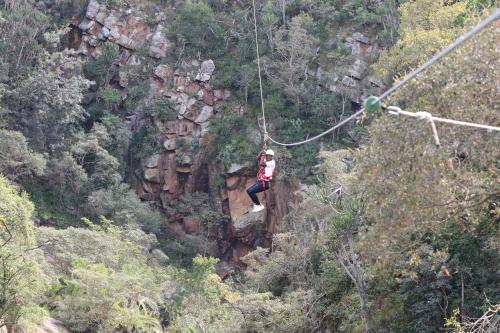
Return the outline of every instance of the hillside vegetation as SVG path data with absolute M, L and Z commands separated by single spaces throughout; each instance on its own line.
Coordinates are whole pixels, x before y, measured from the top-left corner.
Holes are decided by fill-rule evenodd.
M 230 218 L 215 194 L 225 190 L 230 166 L 253 160 L 261 145 L 260 97 L 251 4 L 241 1 L 99 0 L 107 8 L 137 13 L 152 26 L 161 22 L 171 45 L 159 61 L 148 49 L 134 50 L 138 65 L 120 64 L 123 52 L 133 52 L 107 40 L 97 56 L 83 56 L 73 49 L 77 20 L 84 16 L 90 1 L 48 0 L 0 0 L 0 330 L 7 332 L 257 332 L 497 333 L 500 329 L 500 136 L 498 132 L 437 123 L 441 145 L 437 147 L 428 121 L 389 114 L 384 110 L 364 116 L 318 141 L 289 149 L 275 146 L 280 173 L 275 182 L 304 184 L 272 239 L 270 248 L 255 247 L 226 273 L 224 258 L 213 258 L 211 248 L 224 245 L 223 233 Z M 263 78 L 263 92 L 269 130 L 281 142 L 295 141 L 320 133 L 359 109 L 368 92 L 375 95 L 409 73 L 498 8 L 497 0 L 256 0 Z M 171 98 L 150 96 L 150 77 L 162 63 L 182 73 L 186 63 L 198 62 L 212 58 L 216 69 L 209 86 L 231 92 L 220 104 L 203 141 L 176 140 L 176 165 L 183 166 L 195 156 L 213 161 L 218 175 L 209 177 L 208 191 L 187 193 L 163 206 L 136 193 L 144 161 L 166 149 L 161 126 L 180 117 Z M 383 101 L 411 112 L 423 111 L 441 117 L 500 127 L 498 96 L 500 25 L 497 21 Z M 198 214 L 203 235 L 177 235 L 169 229 L 176 215 Z M 373 52 L 355 54 L 345 42 L 357 32 Z

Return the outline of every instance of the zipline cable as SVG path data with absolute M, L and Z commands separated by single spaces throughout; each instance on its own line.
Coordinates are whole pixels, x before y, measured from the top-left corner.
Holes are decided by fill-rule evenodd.
M 438 53 L 428 61 L 419 67 L 377 98 L 379 101 L 389 96 L 416 76 L 430 67 L 466 41 L 481 31 L 493 22 L 500 18 L 500 8 L 496 8 L 492 14 L 482 21 L 469 31 L 458 38 L 450 45 Z M 329 133 L 342 126 L 365 111 L 363 108 L 358 111 L 329 129 L 313 137 L 298 142 L 290 143 L 283 143 L 274 139 L 268 135 L 266 126 L 262 84 L 260 66 L 260 58 L 258 48 L 257 29 L 255 4 L 255 0 L 253 0 L 254 24 L 256 39 L 255 38 L 257 49 L 257 59 L 259 74 L 260 93 L 261 97 L 262 111 L 265 138 L 278 145 L 285 146 L 296 146 L 313 141 Z

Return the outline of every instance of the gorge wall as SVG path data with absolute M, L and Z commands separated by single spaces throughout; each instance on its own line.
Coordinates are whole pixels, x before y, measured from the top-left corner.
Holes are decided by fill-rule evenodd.
M 143 103 L 126 116 L 129 126 L 134 131 L 139 130 L 144 115 L 143 108 L 159 97 L 168 99 L 173 105 L 176 113 L 173 119 L 154 121 L 162 143 L 162 151 L 144 159 L 138 167 L 136 191 L 143 200 L 154 202 L 170 213 L 165 225 L 169 233 L 182 237 L 208 232 L 202 218 L 204 211 L 193 214 L 175 211 L 175 201 L 186 194 L 203 193 L 208 195 L 212 209 L 225 214 L 229 217 L 219 231 L 208 236 L 217 243 L 218 250 L 216 254 L 227 261 L 236 262 L 257 246 L 270 247 L 272 236 L 280 227 L 282 218 L 287 214 L 290 204 L 299 200 L 295 194 L 300 185 L 296 181 L 275 182 L 272 190 L 260 195 L 268 208 L 261 214 L 246 214 L 251 202 L 244 190 L 255 180 L 257 166 L 253 160 L 244 165 L 233 164 L 226 172 L 214 154 L 210 154 L 213 138 L 209 130 L 210 124 L 218 115 L 220 108 L 231 95 L 231 91 L 224 89 L 214 89 L 211 84 L 212 75 L 217 71 L 223 71 L 211 59 L 201 60 L 173 59 L 168 57 L 175 46 L 166 35 L 170 24 L 160 13 L 152 20 L 147 20 L 132 9 L 110 9 L 95 0 L 91 0 L 83 17 L 74 18 L 69 40 L 70 46 L 88 61 L 101 56 L 104 42 L 111 42 L 120 46 L 120 57 L 116 64 L 119 70 L 114 82 L 117 90 L 126 98 L 126 89 L 129 84 L 127 72 L 121 68 L 138 66 L 145 61 L 152 62 L 153 68 L 149 74 L 148 91 Z M 345 37 L 344 46 L 352 50 L 353 59 L 342 77 L 322 65 L 309 72 L 323 89 L 343 93 L 354 103 L 359 103 L 372 89 L 381 87 L 381 83 L 367 76 L 367 59 L 376 58 L 378 51 L 377 42 L 357 31 Z M 242 106 L 233 107 L 233 111 L 243 115 L 245 111 Z M 222 172 L 224 183 L 213 185 Z

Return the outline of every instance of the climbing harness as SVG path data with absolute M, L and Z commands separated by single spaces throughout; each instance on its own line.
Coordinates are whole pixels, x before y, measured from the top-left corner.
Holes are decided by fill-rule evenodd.
M 260 58 L 258 44 L 258 38 L 256 16 L 255 0 L 252 0 L 253 4 L 253 9 L 256 51 L 259 80 L 263 124 L 264 138 L 266 143 L 266 139 L 278 145 L 285 146 L 295 146 L 307 143 L 315 140 L 339 128 L 366 111 L 374 113 L 381 108 L 380 102 L 399 89 L 416 76 L 430 67 L 466 41 L 481 31 L 493 22 L 500 18 L 500 9 L 498 8 L 489 16 L 469 31 L 458 38 L 450 45 L 438 53 L 428 61 L 412 72 L 388 90 L 378 97 L 372 96 L 366 99 L 362 108 L 347 118 L 338 123 L 329 129 L 313 137 L 301 141 L 290 143 L 283 143 L 274 139 L 268 134 L 266 124 L 262 84 L 260 64 Z M 435 141 L 439 146 L 439 139 L 435 126 L 434 121 L 443 121 L 445 118 L 437 118 L 429 114 L 425 114 L 420 113 L 417 117 L 422 117 L 429 120 L 433 129 Z M 477 127 L 485 128 L 489 130 L 498 130 L 498 127 L 484 125 L 474 124 Z M 447 120 L 446 122 L 458 125 L 464 125 L 465 122 L 461 122 L 453 120 Z M 403 113 L 400 114 L 408 115 Z

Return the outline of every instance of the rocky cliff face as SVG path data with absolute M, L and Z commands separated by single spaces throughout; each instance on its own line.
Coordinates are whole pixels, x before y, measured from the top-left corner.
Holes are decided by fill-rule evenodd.
M 212 119 L 217 113 L 222 102 L 231 96 L 231 91 L 212 88 L 210 81 L 216 67 L 212 60 L 183 62 L 175 69 L 166 59 L 167 52 L 173 46 L 164 33 L 164 22 L 151 23 L 130 11 L 111 10 L 94 0 L 89 3 L 84 17 L 75 19 L 70 37 L 70 45 L 90 61 L 102 54 L 103 42 L 110 41 L 120 46 L 120 60 L 118 66 L 139 66 L 143 60 L 136 54 L 142 50 L 147 50 L 147 57 L 156 64 L 150 75 L 149 88 L 146 104 L 159 97 L 167 98 L 174 104 L 176 119 L 164 121 L 156 120 L 155 125 L 160 132 L 163 151 L 143 160 L 136 190 L 141 199 L 158 202 L 165 210 L 175 208 L 175 201 L 186 194 L 201 193 L 209 194 L 210 201 L 214 209 L 229 216 L 229 220 L 214 237 L 218 245 L 218 255 L 231 262 L 236 262 L 257 246 L 269 246 L 273 235 L 287 211 L 291 198 L 291 185 L 278 183 L 262 197 L 268 208 L 262 214 L 247 214 L 251 202 L 245 190 L 255 179 L 256 165 L 232 166 L 225 178 L 225 184 L 218 189 L 213 188 L 210 181 L 224 169 L 213 159 L 208 158 L 206 149 L 211 143 L 211 137 L 208 130 Z M 180 237 L 190 234 L 195 235 L 204 231 L 199 211 L 195 216 L 185 212 L 175 213 L 170 218 L 166 229 Z M 128 82 L 126 73 L 120 70 L 116 79 L 117 87 L 124 95 Z M 137 130 L 141 121 L 141 109 L 128 116 L 132 130 Z
M 200 61 L 196 60 L 176 62 L 167 58 L 174 46 L 165 33 L 169 26 L 165 18 L 160 15 L 148 20 L 133 10 L 112 10 L 95 0 L 91 0 L 83 17 L 75 18 L 70 35 L 70 45 L 84 57 L 90 60 L 102 55 L 103 43 L 110 41 L 120 46 L 120 58 L 116 65 L 121 68 L 139 66 L 144 62 L 155 64 L 149 75 L 149 90 L 143 104 L 147 105 L 159 97 L 165 98 L 173 103 L 176 115 L 171 120 L 154 120 L 163 146 L 163 151 L 142 160 L 136 191 L 142 199 L 159 203 L 166 211 L 170 211 L 167 229 L 179 237 L 207 232 L 200 215 L 206 212 L 202 209 L 195 214 L 187 212 L 175 212 L 176 200 L 192 193 L 205 193 L 209 197 L 212 208 L 231 217 L 210 236 L 218 245 L 216 254 L 229 261 L 238 262 L 240 258 L 257 246 L 270 246 L 273 234 L 277 231 L 290 203 L 296 200 L 293 195 L 296 185 L 276 181 L 272 190 L 260 196 L 268 208 L 262 214 L 246 214 L 251 202 L 244 190 L 255 180 L 256 164 L 234 165 L 222 177 L 225 183 L 214 187 L 214 179 L 222 174 L 223 166 L 206 153 L 211 144 L 210 123 L 217 114 L 224 101 L 231 96 L 231 92 L 223 89 L 214 89 L 211 85 L 212 74 L 219 70 L 211 59 Z M 350 59 L 342 70 L 328 68 L 330 52 L 320 52 L 320 66 L 308 73 L 316 78 L 317 84 L 329 90 L 342 93 L 355 104 L 359 104 L 369 93 L 375 93 L 383 85 L 367 75 L 367 67 L 379 54 L 376 40 L 359 32 L 355 32 L 334 43 L 351 53 Z M 117 89 L 126 97 L 126 89 L 129 84 L 127 72 L 120 69 L 114 81 Z M 131 130 L 138 130 L 141 125 L 142 110 L 139 106 L 128 118 Z M 241 112 L 242 108 L 236 107 L 234 112 Z M 332 44 L 332 49 L 340 47 Z

